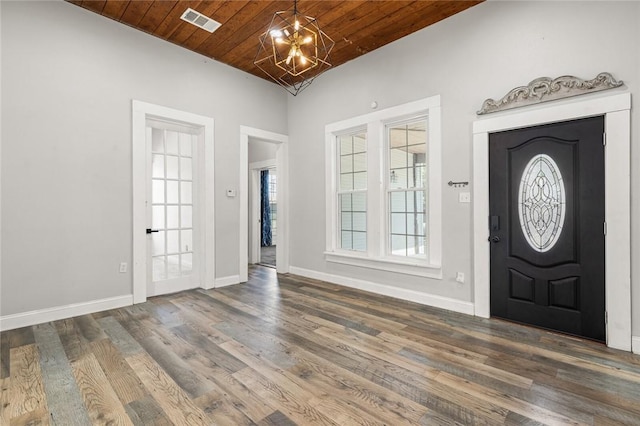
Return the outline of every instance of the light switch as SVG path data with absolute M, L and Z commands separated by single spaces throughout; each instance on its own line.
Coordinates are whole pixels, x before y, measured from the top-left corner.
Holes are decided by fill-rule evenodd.
M 459 194 L 459 202 L 462 203 L 470 203 L 471 199 L 470 192 L 462 192 L 460 193 Z
M 236 190 L 230 189 L 228 189 L 226 193 L 227 197 L 235 197 L 236 195 Z
M 456 277 L 456 281 L 460 283 L 464 283 L 465 279 L 465 276 L 463 272 L 457 272 Z

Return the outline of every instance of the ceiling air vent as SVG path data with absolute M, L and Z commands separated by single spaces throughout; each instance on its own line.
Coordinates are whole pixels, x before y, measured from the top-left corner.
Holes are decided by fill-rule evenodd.
M 221 25 L 220 23 L 214 20 L 209 18 L 202 14 L 190 8 L 188 8 L 181 17 L 181 19 L 199 27 L 211 33 L 218 29 Z

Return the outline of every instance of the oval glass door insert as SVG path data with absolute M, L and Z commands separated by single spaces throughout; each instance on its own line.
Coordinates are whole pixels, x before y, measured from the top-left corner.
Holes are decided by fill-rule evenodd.
M 519 217 L 521 228 L 526 240 L 532 248 L 538 252 L 545 252 L 550 250 L 558 241 L 564 223 L 566 202 L 564 183 L 561 173 L 555 161 L 549 156 L 545 154 L 538 154 L 531 159 L 525 168 L 520 182 L 518 194 Z

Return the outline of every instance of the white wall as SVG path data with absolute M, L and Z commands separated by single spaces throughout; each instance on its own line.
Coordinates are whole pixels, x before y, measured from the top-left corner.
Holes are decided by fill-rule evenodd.
M 276 154 L 279 144 L 274 143 L 267 141 L 263 141 L 259 139 L 255 139 L 251 138 L 248 144 L 248 160 L 249 164 L 257 162 L 261 162 L 269 160 L 273 160 L 275 162 L 276 158 Z
M 387 285 L 463 301 L 472 301 L 471 205 L 458 203 L 459 190 L 446 186 L 447 181 L 471 181 L 472 124 L 483 101 L 488 97 L 499 98 L 515 87 L 542 76 L 555 77 L 568 74 L 591 79 L 604 70 L 627 83 L 623 91 L 631 91 L 635 97 L 640 97 L 640 2 L 487 2 L 368 54 L 324 74 L 296 98 L 290 98 L 288 105 L 292 181 L 291 186 L 291 265 L 299 268 Z M 325 194 L 324 128 L 326 124 L 370 112 L 370 103 L 375 100 L 381 109 L 438 94 L 442 97 L 443 155 L 443 280 L 417 278 L 328 263 L 324 260 L 325 238 L 325 202 L 323 196 L 310 197 L 306 194 Z M 634 335 L 640 334 L 640 263 L 633 262 Z M 632 141 L 632 194 L 639 192 L 638 151 Z M 640 220 L 633 214 L 633 254 L 640 248 Z M 633 141 L 637 142 L 640 118 L 640 108 L 633 111 Z M 457 270 L 469 277 L 464 285 L 456 283 L 454 279 Z M 633 212 L 638 212 L 638 197 L 633 197 Z
M 215 118 L 216 246 L 216 275 L 223 277 L 238 275 L 239 197 L 227 198 L 224 189 L 238 189 L 239 129 L 241 124 L 286 134 L 286 92 L 277 86 L 62 1 L 20 2 L 2 2 L 1 22 L 2 88 L 2 232 L 1 302 L 2 316 L 131 294 L 132 280 L 130 273 L 118 274 L 118 263 L 125 261 L 131 266 L 132 250 L 131 99 L 137 99 Z

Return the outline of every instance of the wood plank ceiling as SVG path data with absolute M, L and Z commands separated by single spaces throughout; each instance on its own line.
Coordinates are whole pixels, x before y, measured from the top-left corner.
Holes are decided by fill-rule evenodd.
M 259 46 L 259 37 L 266 29 L 276 11 L 293 9 L 293 1 L 275 1 L 267 0 L 253 1 L 233 0 L 229 1 L 167 0 L 66 0 L 69 2 L 241 70 L 271 81 L 253 62 Z M 316 18 L 322 30 L 336 42 L 330 57 L 333 68 L 482 2 L 482 0 L 361 1 L 301 0 L 297 2 L 299 13 Z M 221 27 L 212 34 L 180 19 L 186 8 L 191 8 L 221 23 Z

